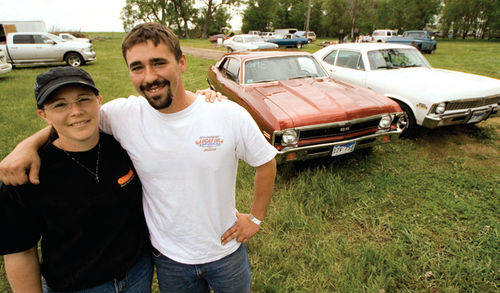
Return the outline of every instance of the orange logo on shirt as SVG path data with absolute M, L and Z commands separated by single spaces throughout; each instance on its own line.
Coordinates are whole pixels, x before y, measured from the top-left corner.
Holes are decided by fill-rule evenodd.
M 195 144 L 202 148 L 204 152 L 209 151 L 214 151 L 223 144 L 224 140 L 221 137 L 217 136 L 202 136 L 199 138 L 200 139 L 195 141 Z
M 118 184 L 122 185 L 120 186 L 122 187 L 128 184 L 134 177 L 134 173 L 132 169 L 130 169 L 128 173 L 125 175 L 121 177 L 117 180 Z

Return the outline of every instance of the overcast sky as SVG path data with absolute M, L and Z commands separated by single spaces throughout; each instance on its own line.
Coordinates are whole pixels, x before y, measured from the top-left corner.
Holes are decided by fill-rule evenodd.
M 0 21 L 5 20 L 43 20 L 46 26 L 49 31 L 55 29 L 60 31 L 67 30 L 72 31 L 95 32 L 109 32 L 124 31 L 120 17 L 121 10 L 125 4 L 125 0 L 19 0 L 0 0 Z M 241 17 L 233 16 L 231 23 L 234 29 L 239 29 L 241 25 Z

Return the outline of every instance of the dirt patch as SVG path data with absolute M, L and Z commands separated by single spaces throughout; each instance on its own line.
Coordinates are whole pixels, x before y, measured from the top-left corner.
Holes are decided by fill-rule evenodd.
M 500 121 L 500 117 L 495 117 L 475 125 L 466 125 L 445 127 L 434 129 L 421 129 L 420 134 L 417 138 L 417 142 L 422 146 L 419 151 L 423 157 L 427 157 L 436 161 L 447 160 L 451 157 L 455 156 L 460 157 L 466 161 L 468 166 L 473 167 L 478 167 L 482 166 L 487 162 L 490 164 L 499 164 L 494 159 L 500 156 Z
M 195 57 L 210 59 L 215 60 L 219 60 L 225 53 L 225 52 L 217 50 L 207 49 L 197 48 L 191 47 L 181 46 L 181 50 L 186 54 L 191 55 Z

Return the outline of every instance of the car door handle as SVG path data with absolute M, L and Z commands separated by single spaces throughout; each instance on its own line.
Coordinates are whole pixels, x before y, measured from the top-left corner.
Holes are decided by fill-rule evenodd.
M 334 69 L 330 69 L 330 72 L 334 73 L 336 71 Z

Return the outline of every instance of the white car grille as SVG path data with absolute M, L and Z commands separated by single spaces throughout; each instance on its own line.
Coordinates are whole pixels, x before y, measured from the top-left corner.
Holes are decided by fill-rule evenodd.
M 500 103 L 500 96 L 496 97 L 486 98 L 480 98 L 476 100 L 463 101 L 455 102 L 449 102 L 446 107 L 446 110 L 458 110 L 465 109 L 476 108 L 489 105 L 496 104 Z

